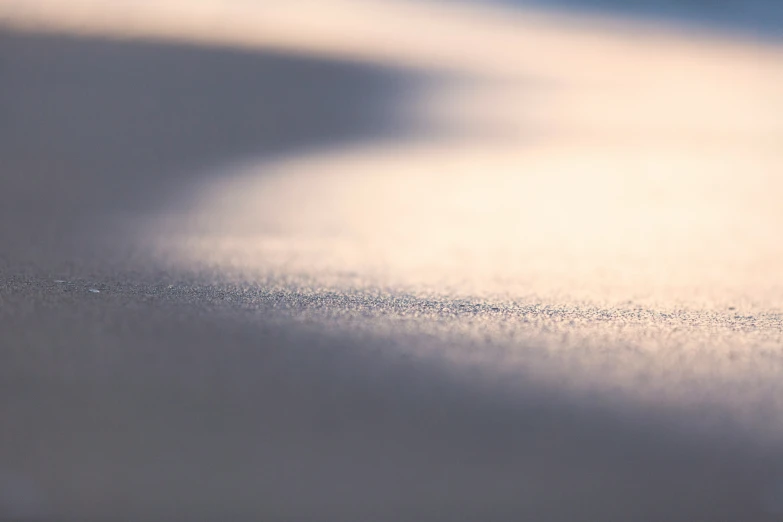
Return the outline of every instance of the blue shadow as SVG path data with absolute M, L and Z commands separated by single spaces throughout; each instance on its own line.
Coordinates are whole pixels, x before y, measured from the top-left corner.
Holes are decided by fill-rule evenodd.
M 484 3 L 501 3 L 519 6 L 541 7 L 587 14 L 610 15 L 639 18 L 657 22 L 664 22 L 689 28 L 716 29 L 764 39 L 778 40 L 783 38 L 783 1 L 777 0 L 477 0 Z

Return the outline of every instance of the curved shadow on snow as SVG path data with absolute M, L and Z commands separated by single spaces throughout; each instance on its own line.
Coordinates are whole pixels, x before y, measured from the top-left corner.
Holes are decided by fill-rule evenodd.
M 56 260 L 73 258 L 89 236 L 112 216 L 140 214 L 165 207 L 176 193 L 208 176 L 221 175 L 212 167 L 245 155 L 256 157 L 287 155 L 312 148 L 407 135 L 415 130 L 397 110 L 401 100 L 423 80 L 405 71 L 366 64 L 260 50 L 244 50 L 172 43 L 33 34 L 4 30 L 0 32 L 0 170 L 0 238 L 7 256 L 28 252 L 27 258 L 45 266 L 57 265 Z

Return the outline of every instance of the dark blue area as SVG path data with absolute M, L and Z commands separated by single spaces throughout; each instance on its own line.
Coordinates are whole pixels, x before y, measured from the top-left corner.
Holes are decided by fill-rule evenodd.
M 523 6 L 531 6 L 597 14 L 628 16 L 700 27 L 728 30 L 767 39 L 783 39 L 783 0 L 477 0 L 481 2 L 502 3 Z

